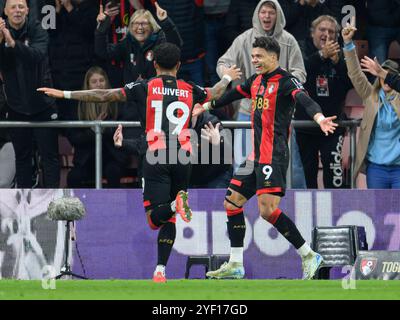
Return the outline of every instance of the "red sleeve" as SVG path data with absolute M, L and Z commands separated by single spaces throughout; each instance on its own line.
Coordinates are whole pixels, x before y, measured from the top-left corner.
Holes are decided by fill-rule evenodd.
M 204 101 L 204 103 L 209 102 L 211 99 L 211 92 L 210 88 L 205 88 L 206 93 L 207 93 L 206 97 Z
M 246 92 L 242 87 L 242 85 L 237 85 L 236 90 L 242 95 L 246 98 L 251 98 L 251 94 Z
M 300 89 L 296 89 L 292 91 L 291 94 L 294 100 L 295 100 L 295 97 L 297 93 L 302 92 L 306 92 L 304 90 Z

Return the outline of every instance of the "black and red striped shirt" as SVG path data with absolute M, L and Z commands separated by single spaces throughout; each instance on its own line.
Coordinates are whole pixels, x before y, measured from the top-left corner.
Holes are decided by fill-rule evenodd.
M 142 125 L 145 130 L 147 139 L 148 146 L 151 151 L 159 149 L 165 149 L 173 144 L 169 142 L 179 140 L 176 147 L 191 151 L 190 138 L 190 134 L 189 130 L 191 121 L 193 107 L 197 103 L 206 103 L 209 99 L 209 94 L 208 90 L 198 86 L 193 83 L 179 80 L 172 76 L 163 75 L 147 80 L 138 81 L 128 84 L 122 89 L 127 98 L 127 101 L 135 101 L 139 109 L 138 111 Z
M 284 161 L 288 159 L 288 142 L 290 125 L 296 104 L 296 95 L 300 92 L 305 92 L 303 87 L 299 80 L 283 69 L 278 68 L 271 73 L 259 75 L 254 74 L 243 83 L 239 85 L 234 89 L 226 93 L 218 100 L 213 103 L 213 107 L 217 108 L 239 99 L 246 98 L 252 99 L 251 118 L 251 122 L 253 145 L 253 150 L 248 159 L 259 163 L 268 164 L 277 161 Z M 321 111 L 312 109 L 311 114 L 313 114 Z M 310 105 L 305 107 L 310 109 Z

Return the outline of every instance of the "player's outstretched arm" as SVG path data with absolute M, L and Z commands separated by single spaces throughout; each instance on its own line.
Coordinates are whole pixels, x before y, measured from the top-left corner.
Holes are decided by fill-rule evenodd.
M 238 67 L 237 69 L 236 65 L 234 65 L 229 68 L 227 68 L 222 79 L 211 88 L 208 88 L 210 93 L 210 100 L 215 100 L 220 98 L 226 90 L 226 89 L 230 83 L 230 82 L 241 78 L 242 73 Z
M 37 91 L 42 92 L 47 95 L 54 98 L 63 99 L 71 99 L 86 102 L 126 102 L 126 97 L 123 93 L 123 89 L 100 89 L 77 91 L 64 91 L 45 87 L 37 89 Z
M 327 137 L 329 134 L 329 133 L 333 134 L 338 124 L 333 122 L 337 117 L 338 116 L 324 117 L 325 116 L 321 113 L 317 113 L 314 117 L 314 121 L 316 121 L 319 125 L 321 129 L 325 134 Z
M 327 135 L 334 132 L 338 124 L 332 121 L 337 118 L 336 116 L 326 117 L 323 114 L 320 106 L 303 91 L 299 91 L 295 96 L 296 102 L 302 105 L 305 109 L 308 115 L 314 119 L 319 125 L 322 131 Z

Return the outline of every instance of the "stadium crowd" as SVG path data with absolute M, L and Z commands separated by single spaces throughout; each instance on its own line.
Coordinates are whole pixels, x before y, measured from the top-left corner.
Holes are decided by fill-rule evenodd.
M 400 47 L 400 0 L 365 0 L 361 1 L 327 0 L 157 0 L 0 0 L 0 121 L 50 121 L 61 120 L 140 121 L 134 101 L 118 104 L 85 103 L 67 99 L 55 100 L 36 91 L 40 87 L 52 87 L 67 90 L 118 88 L 128 83 L 156 76 L 153 61 L 154 48 L 161 43 L 172 42 L 181 48 L 181 66 L 177 77 L 204 86 L 213 86 L 229 66 L 236 65 L 243 73 L 241 80 L 232 82 L 234 87 L 255 73 L 250 53 L 255 37 L 269 36 L 277 40 L 281 49 L 279 64 L 302 82 L 311 98 L 318 102 L 325 116 L 336 116 L 339 121 L 353 116 L 352 106 L 363 107 L 362 121 L 358 131 L 355 173 L 366 173 L 366 188 L 400 188 L 400 107 L 398 103 Z M 96 135 L 92 129 L 16 128 L 0 128 L 0 188 L 18 187 L 22 188 L 93 187 L 95 167 L 94 147 Z M 348 156 L 348 130 L 340 127 L 333 135 L 325 136 L 316 128 L 296 128 L 291 134 L 293 167 L 292 188 L 348 188 L 350 184 Z M 226 188 L 233 174 L 251 150 L 252 142 L 248 129 L 234 129 L 232 142 L 219 134 L 222 128 L 219 123 L 225 120 L 251 121 L 251 100 L 243 99 L 192 120 L 192 127 L 210 143 L 210 148 L 219 148 L 222 160 L 225 149 L 233 146 L 233 165 L 194 165 L 191 184 L 199 188 Z M 113 147 L 113 127 L 103 131 L 103 186 L 112 188 L 123 187 L 126 180 L 136 186 L 140 184 L 141 160 L 145 153 L 145 137 L 143 128 L 124 128 L 124 135 L 136 142 L 134 153 L 126 153 Z M 341 35 L 341 29 L 356 13 L 357 31 L 350 35 Z M 312 120 L 300 106 L 294 114 L 294 120 Z M 50 21 L 52 11 L 55 16 L 55 25 L 47 28 L 44 21 Z

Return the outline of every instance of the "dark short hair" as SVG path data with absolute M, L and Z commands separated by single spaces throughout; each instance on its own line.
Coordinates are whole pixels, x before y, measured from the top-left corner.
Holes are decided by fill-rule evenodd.
M 171 70 L 172 69 L 177 65 L 180 60 L 181 56 L 181 51 L 177 45 L 171 43 L 165 42 L 155 47 L 154 52 L 154 59 L 157 64 L 162 68 L 167 70 Z
M 278 60 L 280 56 L 280 46 L 278 42 L 272 37 L 267 37 L 263 36 L 261 37 L 256 37 L 254 42 L 253 44 L 253 48 L 260 48 L 264 49 L 268 52 L 276 53 Z
M 277 10 L 276 7 L 275 3 L 271 1 L 266 1 L 260 6 L 260 10 L 262 6 L 269 6 L 276 10 Z

